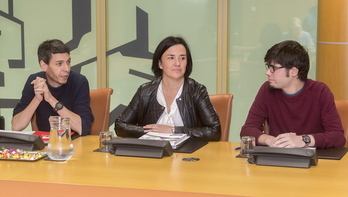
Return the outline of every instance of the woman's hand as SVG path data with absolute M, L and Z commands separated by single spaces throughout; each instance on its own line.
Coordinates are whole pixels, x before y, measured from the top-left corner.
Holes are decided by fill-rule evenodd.
M 172 133 L 172 131 L 173 127 L 171 126 L 164 125 L 158 124 L 150 124 L 143 127 L 145 133 L 149 132 L 166 133 Z

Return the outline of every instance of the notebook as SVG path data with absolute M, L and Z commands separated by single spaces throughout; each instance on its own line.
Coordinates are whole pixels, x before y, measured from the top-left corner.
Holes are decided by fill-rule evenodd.
M 317 148 L 316 151 L 317 155 L 319 159 L 325 159 L 340 160 L 345 155 L 348 150 L 348 148 L 342 147 L 334 147 L 336 148 L 331 148 L 321 149 Z
M 192 153 L 201 148 L 207 144 L 208 144 L 208 141 L 195 141 L 191 139 L 189 139 L 188 141 L 187 139 L 187 143 L 186 141 L 182 146 L 177 149 L 173 150 L 174 152 L 179 153 Z

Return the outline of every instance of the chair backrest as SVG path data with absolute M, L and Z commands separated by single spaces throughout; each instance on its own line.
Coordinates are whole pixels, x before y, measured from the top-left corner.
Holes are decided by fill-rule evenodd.
M 228 141 L 229 139 L 230 126 L 232 110 L 232 106 L 233 94 L 216 94 L 214 95 L 209 95 L 211 101 L 216 111 L 219 116 L 220 121 L 221 125 L 221 136 L 220 141 Z
M 109 124 L 110 104 L 110 97 L 113 93 L 113 89 L 111 88 L 101 88 L 103 89 L 98 89 L 90 90 L 90 105 L 92 112 L 94 116 L 94 121 L 91 128 L 90 133 L 92 135 L 98 135 L 102 131 L 108 131 L 109 129 Z
M 340 116 L 342 124 L 344 131 L 344 135 L 347 141 L 345 145 L 345 147 L 348 147 L 348 100 L 336 100 L 335 102 L 337 110 Z

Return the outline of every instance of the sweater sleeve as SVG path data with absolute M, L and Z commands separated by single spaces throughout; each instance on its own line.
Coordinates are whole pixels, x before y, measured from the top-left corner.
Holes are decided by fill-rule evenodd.
M 267 89 L 267 85 L 265 82 L 260 88 L 250 109 L 246 120 L 244 125 L 243 125 L 240 133 L 240 137 L 245 136 L 254 136 L 256 140 L 257 144 L 258 142 L 258 138 L 263 134 L 264 126 L 265 121 L 267 116 L 266 107 L 266 99 L 265 92 Z
M 339 114 L 338 113 L 334 100 L 334 96 L 327 86 L 325 84 L 325 88 L 322 90 L 320 103 L 321 107 L 321 118 L 324 129 L 324 132 L 316 133 L 311 134 L 315 140 L 315 146 L 319 148 L 340 147 L 344 146 L 346 140 L 344 136 L 344 132 Z
M 90 106 L 90 93 L 88 80 L 83 76 L 83 78 L 82 76 L 77 84 L 77 86 L 74 90 L 74 97 L 75 99 L 71 102 L 73 102 L 72 109 L 73 112 L 80 116 L 81 120 L 82 127 L 82 131 L 81 135 L 84 136 L 84 135 L 88 135 L 90 131 L 92 123 L 94 119 Z
M 34 81 L 35 77 L 36 76 L 32 75 L 30 76 L 29 76 L 26 82 L 22 91 L 22 96 L 19 103 L 17 103 L 17 104 L 13 111 L 13 116 L 14 116 L 19 113 L 23 111 L 30 103 L 34 97 L 35 95 L 33 85 L 30 84 L 33 79 Z

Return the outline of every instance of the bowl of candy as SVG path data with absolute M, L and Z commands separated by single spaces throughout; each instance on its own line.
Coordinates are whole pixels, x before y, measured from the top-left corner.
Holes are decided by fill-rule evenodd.
M 0 160 L 4 160 L 19 161 L 36 161 L 43 158 L 47 156 L 46 152 L 38 151 L 27 151 L 20 149 L 7 149 L 3 147 L 1 148 L 0 149 Z

